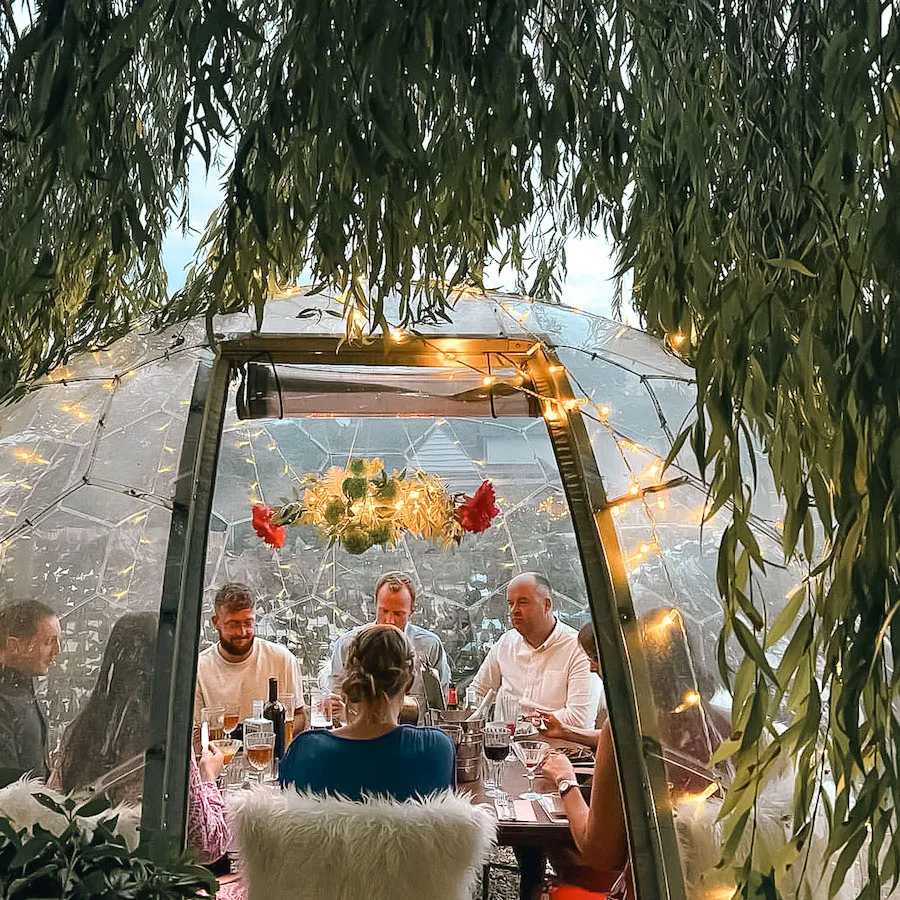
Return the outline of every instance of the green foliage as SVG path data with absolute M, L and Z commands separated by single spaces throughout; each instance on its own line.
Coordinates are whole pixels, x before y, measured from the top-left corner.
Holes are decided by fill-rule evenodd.
M 755 804 L 765 772 L 789 755 L 797 771 L 793 845 L 779 860 L 758 842 L 737 873 L 743 894 L 773 895 L 789 868 L 823 865 L 805 856 L 814 819 L 823 810 L 830 824 L 833 886 L 858 850 L 868 855 L 866 897 L 900 877 L 900 727 L 895 709 L 899 678 L 891 658 L 900 638 L 900 354 L 896 297 L 900 275 L 900 75 L 897 4 L 864 0 L 657 3 L 653 0 L 523 0 L 292 4 L 267 0 L 148 0 L 141 4 L 48 0 L 21 35 L 8 14 L 0 16 L 0 393 L 55 366 L 71 351 L 112 340 L 144 312 L 164 323 L 223 310 L 261 308 L 274 285 L 291 283 L 305 266 L 343 293 L 349 330 L 384 325 L 384 298 L 393 289 L 400 298 L 400 324 L 446 320 L 449 287 L 479 281 L 486 259 L 501 256 L 534 293 L 551 291 L 566 234 L 603 222 L 618 245 L 621 273 L 634 273 L 634 302 L 651 331 L 684 335 L 677 351 L 696 368 L 699 400 L 689 442 L 710 485 L 710 509 L 733 511 L 720 548 L 718 580 L 726 615 L 720 658 L 733 687 L 737 778 L 728 795 L 726 856 L 755 831 Z M 186 160 L 197 149 L 209 164 L 225 144 L 235 151 L 224 194 L 184 291 L 167 304 L 159 250 L 170 223 L 185 225 Z M 769 623 L 757 580 L 766 565 L 749 524 L 756 481 L 752 443 L 764 446 L 785 505 L 783 548 L 808 574 L 782 616 Z M 727 672 L 726 642 L 744 651 L 739 671 Z M 833 804 L 821 790 L 827 766 L 837 787 Z M 781 709 L 792 717 L 784 734 L 771 727 Z M 372 543 L 367 534 L 354 536 L 359 553 Z
M 608 180 L 620 177 L 625 145 L 623 119 L 614 102 L 622 88 L 595 5 L 566 0 L 547 5 L 537 0 L 446 0 L 367 4 L 350 0 L 305 4 L 263 0 L 149 0 L 139 4 L 92 0 L 25 2 L 34 22 L 21 36 L 10 18 L 0 15 L 0 151 L 0 396 L 17 380 L 42 374 L 74 350 L 112 339 L 145 311 L 163 323 L 202 313 L 261 307 L 275 285 L 293 283 L 305 267 L 343 293 L 351 327 L 384 325 L 384 298 L 395 289 L 401 300 L 399 323 L 446 320 L 450 286 L 480 282 L 486 258 L 501 256 L 524 278 L 533 271 L 532 293 L 552 289 L 565 233 L 576 222 L 595 222 L 599 209 L 597 184 L 581 157 Z M 197 150 L 209 165 L 224 147 L 235 153 L 224 184 L 225 201 L 211 220 L 185 290 L 169 304 L 160 256 L 163 237 L 171 223 L 186 227 L 187 160 Z
M 207 870 L 190 864 L 186 857 L 171 857 L 164 863 L 141 858 L 140 851 L 130 852 L 121 836 L 115 833 L 116 818 L 101 819 L 89 837 L 75 816 L 92 816 L 101 811 L 94 802 L 80 806 L 70 797 L 60 803 L 45 795 L 37 795 L 35 799 L 66 818 L 68 824 L 58 836 L 37 825 L 16 831 L 8 819 L 0 817 L 0 897 L 4 900 L 29 900 L 40 897 L 55 898 L 59 900 L 171 900 L 203 897 L 215 890 L 215 880 Z
M 730 504 L 734 516 L 720 547 L 718 582 L 726 612 L 720 660 L 734 687 L 737 777 L 726 805 L 730 852 L 742 835 L 755 836 L 754 800 L 766 771 L 788 756 L 797 770 L 791 858 L 776 860 L 757 842 L 739 877 L 745 897 L 755 880 L 771 872 L 780 891 L 789 865 L 816 870 L 824 863 L 805 854 L 816 813 L 829 819 L 834 892 L 859 851 L 867 856 L 868 898 L 896 888 L 900 864 L 900 734 L 896 708 L 900 678 L 892 657 L 900 643 L 900 392 L 900 308 L 900 207 L 898 10 L 895 4 L 839 1 L 827 3 L 669 4 L 639 2 L 630 10 L 644 28 L 635 45 L 631 82 L 642 113 L 631 176 L 635 191 L 621 237 L 621 270 L 634 270 L 636 306 L 653 330 L 690 336 L 679 349 L 697 370 L 698 402 L 690 443 L 709 482 L 712 508 Z M 753 443 L 764 446 L 786 506 L 782 541 L 786 558 L 800 562 L 807 576 L 776 621 L 768 621 L 757 577 L 766 567 L 749 525 L 755 481 Z M 739 644 L 745 658 L 737 674 L 727 671 L 724 643 Z M 770 725 L 780 709 L 790 714 L 790 726 L 780 735 Z M 833 805 L 821 790 L 828 768 L 837 790 Z

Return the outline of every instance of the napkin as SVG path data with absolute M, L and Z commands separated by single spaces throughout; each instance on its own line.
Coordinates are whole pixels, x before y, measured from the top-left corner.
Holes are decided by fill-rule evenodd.
M 518 799 L 513 801 L 513 806 L 516 820 L 526 822 L 536 822 L 537 818 L 531 801 Z

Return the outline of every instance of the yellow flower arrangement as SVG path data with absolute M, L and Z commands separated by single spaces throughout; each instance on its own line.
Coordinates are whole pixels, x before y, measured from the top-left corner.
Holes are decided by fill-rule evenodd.
M 381 458 L 368 459 L 352 459 L 346 469 L 332 467 L 323 474 L 305 475 L 303 496 L 270 513 L 271 526 L 303 524 L 314 526 L 333 543 L 339 543 L 350 553 L 361 554 L 373 546 L 393 546 L 406 533 L 429 540 L 447 549 L 462 538 L 464 529 L 457 510 L 463 497 L 451 495 L 440 478 L 421 472 L 409 474 L 395 470 L 388 476 Z

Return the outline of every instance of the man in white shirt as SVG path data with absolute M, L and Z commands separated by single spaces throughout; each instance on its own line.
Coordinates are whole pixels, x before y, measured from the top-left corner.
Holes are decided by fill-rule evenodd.
M 420 701 L 420 722 L 424 721 L 424 713 L 427 705 L 422 674 L 423 667 L 434 668 L 446 699 L 451 674 L 445 651 L 440 638 L 432 632 L 413 624 L 410 620 L 415 610 L 416 592 L 414 584 L 410 577 L 401 572 L 389 572 L 380 577 L 375 588 L 376 623 L 393 625 L 405 632 L 413 647 L 416 658 L 414 681 L 409 693 Z M 361 626 L 350 630 L 334 641 L 331 653 L 331 662 L 328 680 L 329 689 L 335 693 L 331 701 L 337 700 L 343 678 L 343 670 L 351 641 Z
M 237 704 L 240 721 L 252 715 L 253 700 L 268 700 L 268 678 L 278 678 L 278 694 L 294 694 L 295 708 L 286 712 L 294 718 L 293 731 L 295 735 L 306 729 L 307 724 L 303 698 L 303 682 L 299 662 L 286 647 L 255 636 L 255 610 L 252 589 L 245 584 L 227 583 L 220 588 L 214 599 L 214 614 L 211 621 L 219 636 L 219 642 L 199 653 L 195 694 L 194 722 L 199 725 L 202 708 Z
M 501 719 L 516 701 L 521 702 L 521 714 L 552 713 L 560 724 L 581 728 L 594 728 L 602 690 L 600 678 L 591 672 L 590 661 L 580 649 L 576 630 L 558 621 L 553 612 L 552 589 L 546 578 L 538 573 L 524 573 L 511 580 L 507 588 L 507 598 L 513 630 L 506 632 L 490 650 L 472 683 L 477 694 L 484 695 L 490 688 L 498 691 L 495 718 Z

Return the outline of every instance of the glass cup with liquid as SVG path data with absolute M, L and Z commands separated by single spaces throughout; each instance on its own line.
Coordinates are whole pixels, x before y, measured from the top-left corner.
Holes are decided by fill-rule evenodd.
M 249 764 L 257 773 L 257 782 L 262 783 L 264 770 L 272 765 L 274 754 L 275 734 L 271 731 L 256 731 L 244 736 L 245 755 Z
M 296 696 L 292 693 L 278 693 L 278 700 L 285 707 L 284 744 L 285 752 L 293 739 L 293 727 L 294 715 L 296 707 Z
M 310 688 L 310 703 L 309 707 L 310 715 L 310 727 L 313 729 L 331 729 L 334 723 L 329 693 L 318 688 Z
M 228 784 L 229 774 L 228 766 L 232 761 L 240 748 L 241 744 L 241 740 L 230 738 L 211 740 L 209 746 L 214 747 L 222 753 L 223 759 L 223 767 L 220 776 L 219 786 L 222 788 Z
M 221 740 L 225 738 L 225 723 L 226 707 L 205 707 L 201 709 L 201 725 L 205 723 L 208 728 L 208 736 L 210 741 Z
M 543 763 L 550 748 L 549 744 L 543 741 L 526 740 L 512 742 L 515 754 L 523 765 L 528 783 L 528 790 L 519 797 L 524 800 L 539 800 L 541 796 L 534 788 L 534 782 L 537 768 Z
M 225 704 L 224 710 L 223 729 L 226 738 L 230 739 L 234 731 L 240 722 L 240 709 L 238 704 L 234 703 Z
M 506 724 L 502 722 L 492 722 L 485 726 L 483 734 L 483 748 L 488 766 L 488 777 L 484 782 L 486 796 L 495 798 L 505 797 L 505 793 L 502 789 L 502 767 L 510 750 L 511 736 Z

